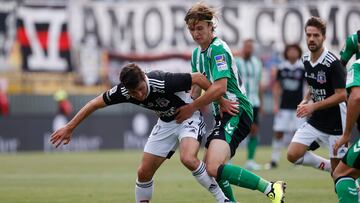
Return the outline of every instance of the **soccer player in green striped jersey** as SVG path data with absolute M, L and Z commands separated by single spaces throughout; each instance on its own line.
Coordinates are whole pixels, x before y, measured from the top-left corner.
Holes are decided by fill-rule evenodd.
M 253 106 L 253 123 L 251 126 L 249 137 L 247 140 L 247 160 L 244 166 L 246 169 L 253 170 L 260 170 L 261 166 L 254 161 L 255 154 L 258 142 L 258 132 L 259 118 L 259 114 L 262 110 L 262 103 L 263 93 L 261 84 L 262 72 L 263 66 L 261 61 L 254 54 L 254 42 L 252 39 L 248 39 L 243 42 L 243 45 L 241 53 L 241 57 L 235 57 L 236 66 L 237 66 L 239 74 L 239 78 L 241 78 L 245 87 L 247 97 Z
M 355 179 L 358 179 L 360 176 L 360 139 L 358 139 L 349 149 L 345 155 L 342 160 L 335 169 L 333 173 L 333 177 L 335 181 L 335 186 L 339 202 L 340 203 L 358 203 L 358 191 L 356 187 Z M 348 69 L 347 74 L 346 87 L 350 94 L 348 100 L 347 110 L 346 121 L 345 129 L 342 136 L 338 139 L 334 145 L 334 152 L 336 152 L 340 146 L 349 142 L 352 130 L 360 114 L 360 58 Z
M 355 55 L 356 59 L 360 59 L 360 30 L 357 31 L 357 32 L 353 34 L 348 36 L 346 39 L 345 45 L 344 46 L 340 53 L 341 58 L 340 59 L 344 67 L 346 67 L 347 64 L 353 55 Z
M 217 122 L 210 135 L 206 144 L 207 150 L 205 155 L 206 169 L 209 175 L 215 178 L 221 185 L 225 182 L 242 187 L 262 192 L 268 196 L 273 203 L 279 203 L 283 202 L 284 196 L 285 183 L 281 181 L 277 181 L 272 183 L 245 169 L 234 165 L 227 165 L 228 160 L 233 157 L 239 144 L 249 133 L 251 124 L 253 119 L 252 106 L 244 94 L 244 90 L 238 77 L 237 70 L 233 56 L 227 44 L 214 35 L 215 26 L 213 21 L 216 17 L 214 9 L 200 2 L 193 5 L 188 11 L 185 17 L 185 21 L 192 37 L 199 46 L 193 51 L 191 64 L 194 72 L 199 72 L 205 75 L 212 84 L 203 95 L 194 100 L 194 102 L 178 109 L 176 120 L 181 122 L 192 115 L 194 111 L 212 102 L 213 112 Z M 221 116 L 219 103 L 217 101 L 222 97 L 229 100 L 238 102 L 239 108 L 239 113 L 232 115 L 225 113 Z M 224 189 L 225 195 L 229 195 Z M 228 196 L 229 199 L 235 200 Z

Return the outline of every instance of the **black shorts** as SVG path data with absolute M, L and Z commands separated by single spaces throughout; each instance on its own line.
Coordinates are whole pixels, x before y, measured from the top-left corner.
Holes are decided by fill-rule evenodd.
M 246 138 L 250 131 L 250 129 L 252 122 L 251 118 L 244 112 L 240 112 L 242 113 L 235 116 L 232 116 L 226 113 L 225 113 L 221 119 L 220 118 L 216 118 L 216 123 L 210 134 L 207 139 L 207 141 L 205 146 L 207 149 L 210 143 L 213 139 L 220 139 L 225 141 L 229 144 L 232 158 L 235 154 L 236 150 L 241 141 Z
M 359 134 L 360 132 L 360 115 L 357 120 L 357 127 Z
M 259 111 L 259 107 L 253 107 L 253 123 L 257 125 L 259 124 L 259 115 L 258 117 Z

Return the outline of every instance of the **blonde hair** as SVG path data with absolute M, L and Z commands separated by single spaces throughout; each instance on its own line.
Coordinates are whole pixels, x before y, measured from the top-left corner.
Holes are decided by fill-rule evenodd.
M 214 20 L 217 19 L 218 19 L 218 15 L 216 9 L 207 5 L 202 1 L 201 1 L 199 2 L 198 2 L 191 7 L 186 14 L 184 19 L 187 25 L 190 26 L 194 26 L 200 21 L 204 21 L 213 24 L 213 31 L 215 27 L 214 24 Z

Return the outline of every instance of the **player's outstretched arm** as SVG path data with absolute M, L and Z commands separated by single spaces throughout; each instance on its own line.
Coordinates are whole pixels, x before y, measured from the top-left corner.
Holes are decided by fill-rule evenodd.
M 90 101 L 83 107 L 81 109 L 73 118 L 71 121 L 70 121 L 63 127 L 54 132 L 51 136 L 50 142 L 58 147 L 62 144 L 65 145 L 69 143 L 70 142 L 73 130 L 86 118 L 92 113 L 98 109 L 101 108 L 105 107 L 106 105 L 101 94 L 99 96 L 95 98 Z

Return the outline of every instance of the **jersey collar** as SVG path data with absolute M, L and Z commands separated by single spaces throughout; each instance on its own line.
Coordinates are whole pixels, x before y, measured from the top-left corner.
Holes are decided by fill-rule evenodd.
M 323 61 L 328 52 L 328 50 L 325 46 L 324 49 L 322 53 L 318 59 L 315 63 L 312 63 L 311 58 L 311 54 L 310 52 L 310 57 L 309 61 L 312 67 L 314 67 Z

